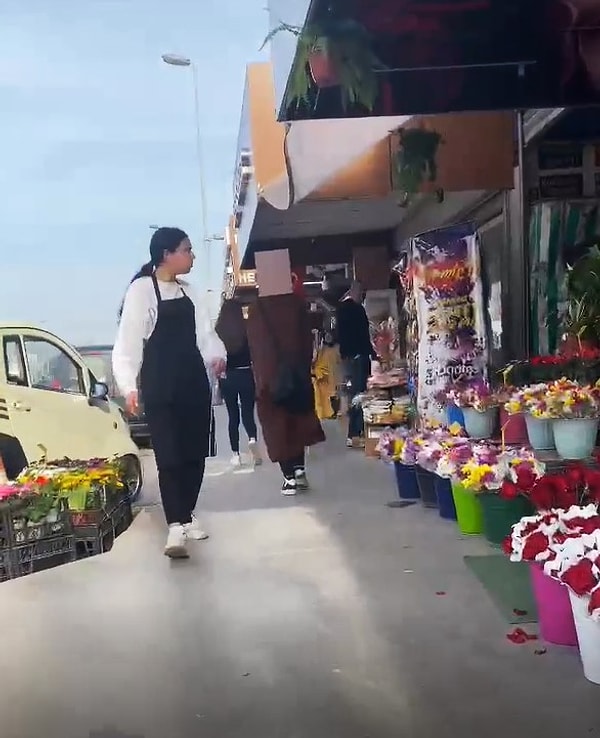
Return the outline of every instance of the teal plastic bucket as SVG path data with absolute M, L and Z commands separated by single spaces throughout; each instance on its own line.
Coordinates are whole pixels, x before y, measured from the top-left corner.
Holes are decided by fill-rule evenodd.
M 590 458 L 595 447 L 599 422 L 598 418 L 583 418 L 581 419 L 558 419 L 552 421 L 552 427 L 556 449 L 559 456 L 566 460 L 580 460 Z
M 534 450 L 551 450 L 555 448 L 552 424 L 550 420 L 539 419 L 527 414 L 525 418 L 529 443 Z
M 463 408 L 464 424 L 466 432 L 471 439 L 488 439 L 493 436 L 496 424 L 497 412 L 497 408 L 493 408 L 480 412 L 472 408 Z

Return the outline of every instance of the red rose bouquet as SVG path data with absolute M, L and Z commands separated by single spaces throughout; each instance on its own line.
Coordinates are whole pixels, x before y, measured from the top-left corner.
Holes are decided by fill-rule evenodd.
M 572 505 L 600 504 L 600 470 L 582 465 L 571 465 L 565 471 L 558 473 L 550 473 L 538 476 L 535 469 L 530 465 L 521 464 L 513 469 L 512 479 L 505 479 L 500 490 L 500 495 L 506 499 L 513 499 L 520 495 L 526 496 L 537 510 L 542 511 L 561 509 L 569 509 Z

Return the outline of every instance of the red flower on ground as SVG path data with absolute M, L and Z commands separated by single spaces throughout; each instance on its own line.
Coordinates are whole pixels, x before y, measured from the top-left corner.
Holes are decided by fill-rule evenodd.
M 505 555 L 509 556 L 513 553 L 512 544 L 512 535 L 507 535 L 502 542 L 501 547 L 502 550 Z
M 522 555 L 523 560 L 534 561 L 537 555 L 547 550 L 549 546 L 549 539 L 543 532 L 536 532 L 528 536 L 525 542 Z
M 564 476 L 567 482 L 571 487 L 575 488 L 585 483 L 585 468 L 581 465 L 569 465 L 565 471 Z
M 589 559 L 583 558 L 576 564 L 572 566 L 565 572 L 561 576 L 562 582 L 571 588 L 574 593 L 580 596 L 589 594 L 594 587 L 598 584 L 598 579 L 594 574 L 592 570 L 593 564 Z

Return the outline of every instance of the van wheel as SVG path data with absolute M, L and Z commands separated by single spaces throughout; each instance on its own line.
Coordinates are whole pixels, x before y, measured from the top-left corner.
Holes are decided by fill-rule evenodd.
M 0 434 L 0 452 L 7 476 L 10 480 L 14 480 L 28 464 L 26 456 L 19 440 L 15 437 L 4 434 Z
M 123 480 L 125 484 L 130 502 L 135 502 L 138 498 L 141 492 L 143 483 L 142 467 L 139 458 L 133 455 L 127 455 L 122 458 L 123 470 Z

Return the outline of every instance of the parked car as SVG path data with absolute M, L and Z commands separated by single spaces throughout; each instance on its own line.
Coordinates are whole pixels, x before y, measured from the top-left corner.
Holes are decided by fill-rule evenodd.
M 0 324 L 0 344 L 2 355 L 0 366 L 0 452 L 9 478 L 15 478 L 24 467 L 45 457 L 49 460 L 66 458 L 79 459 L 121 457 L 126 465 L 126 481 L 132 500 L 138 496 L 142 486 L 142 470 L 138 449 L 132 439 L 120 407 L 109 399 L 109 387 L 97 377 L 74 348 L 58 337 L 42 329 L 21 324 Z
M 92 372 L 109 386 L 109 397 L 118 404 L 129 427 L 133 440 L 140 446 L 146 446 L 150 444 L 150 436 L 148 426 L 143 411 L 143 403 L 140 403 L 140 413 L 135 416 L 130 415 L 126 409 L 125 399 L 120 394 L 113 377 L 111 356 L 113 347 L 109 345 L 93 345 L 91 346 L 82 346 L 77 349 Z

